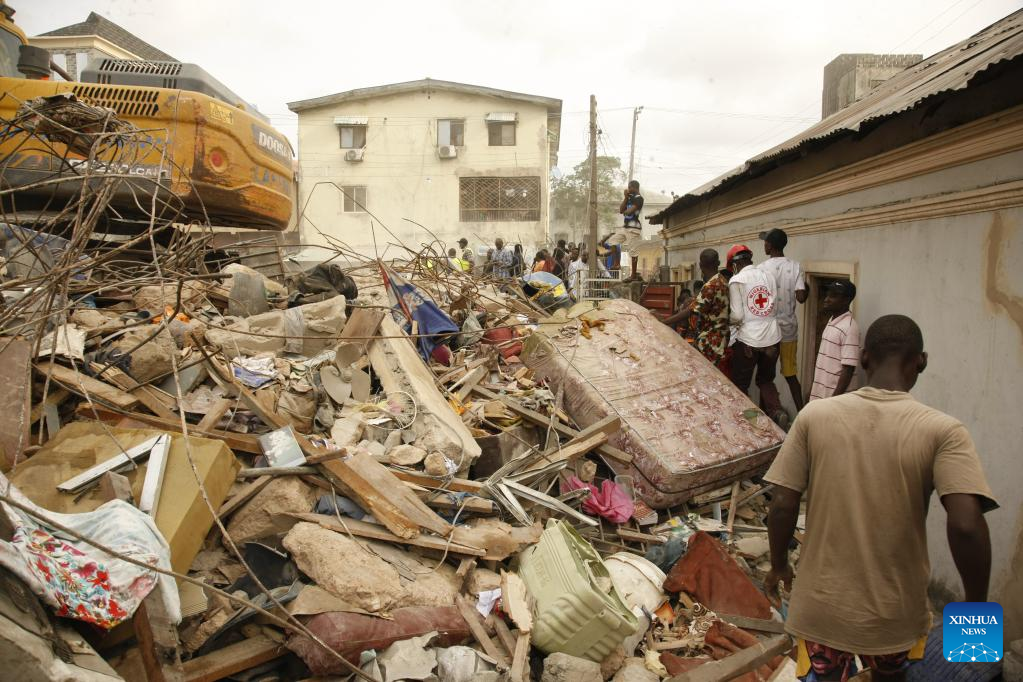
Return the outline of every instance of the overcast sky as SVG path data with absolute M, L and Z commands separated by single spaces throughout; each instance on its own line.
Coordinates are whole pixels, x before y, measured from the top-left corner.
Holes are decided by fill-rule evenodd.
M 94 10 L 182 61 L 197 63 L 271 118 L 276 127 L 295 141 L 296 116 L 287 110 L 286 102 L 357 88 L 430 77 L 560 98 L 564 111 L 559 167 L 566 173 L 586 155 L 588 96 L 596 94 L 602 134 L 600 152 L 620 156 L 627 166 L 633 106 L 645 106 L 638 123 L 636 174 L 647 192 L 686 192 L 819 120 L 823 66 L 843 52 L 934 54 L 1021 7 L 1020 0 L 863 0 L 841 3 L 797 0 L 736 0 L 611 3 L 593 1 L 447 0 L 400 2 L 213 0 L 7 0 L 17 11 L 16 20 L 29 36 L 82 21 Z

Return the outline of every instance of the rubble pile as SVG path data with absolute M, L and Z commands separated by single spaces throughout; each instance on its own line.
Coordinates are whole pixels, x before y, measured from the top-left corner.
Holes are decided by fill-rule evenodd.
M 3 578 L 30 597 L 0 609 L 8 624 L 32 604 L 35 627 L 16 634 L 0 625 L 4 645 L 34 652 L 24 679 L 151 679 L 301 679 L 344 675 L 373 680 L 536 680 L 775 679 L 791 644 L 759 586 L 768 567 L 765 519 L 770 486 L 755 481 L 784 435 L 707 362 L 642 308 L 627 301 L 542 302 L 518 283 L 455 270 L 430 246 L 389 261 L 327 262 L 274 279 L 238 262 L 212 269 L 207 263 L 208 230 L 182 230 L 167 209 L 136 235 L 104 242 L 88 209 L 70 222 L 5 218 L 0 353 L 7 388 L 0 429 Z M 82 183 L 71 204 L 102 209 L 104 186 Z

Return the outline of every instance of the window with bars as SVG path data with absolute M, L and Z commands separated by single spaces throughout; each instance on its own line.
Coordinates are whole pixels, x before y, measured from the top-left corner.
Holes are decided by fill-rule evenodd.
M 348 213 L 365 212 L 364 206 L 366 206 L 366 186 L 342 186 L 343 193 L 342 196 L 343 212 Z
M 522 221 L 540 221 L 541 205 L 541 186 L 540 177 L 532 177 L 509 177 L 503 178 L 481 177 L 460 178 L 460 193 L 459 197 L 460 221 L 465 222 Z

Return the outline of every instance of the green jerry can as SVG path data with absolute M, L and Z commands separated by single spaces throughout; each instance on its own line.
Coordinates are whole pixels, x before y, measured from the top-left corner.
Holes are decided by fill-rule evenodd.
M 637 620 L 617 591 L 599 554 L 568 523 L 551 519 L 548 523 L 538 542 L 520 554 L 518 572 L 535 601 L 534 625 L 531 642 L 544 653 L 560 652 L 600 662 L 637 629 Z

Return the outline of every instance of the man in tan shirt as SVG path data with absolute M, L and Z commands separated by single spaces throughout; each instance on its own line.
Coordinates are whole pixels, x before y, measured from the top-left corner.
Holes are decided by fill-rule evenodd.
M 920 329 L 908 316 L 890 315 L 877 319 L 867 332 L 861 359 L 868 385 L 855 392 L 806 404 L 764 479 L 775 485 L 768 521 L 772 568 L 765 583 L 769 594 L 776 593 L 779 582 L 792 589 L 786 629 L 799 640 L 798 675 L 813 673 L 808 679 L 844 679 L 856 671 L 855 654 L 882 679 L 901 679 L 911 659 L 919 658 L 930 626 L 927 592 L 930 573 L 925 527 L 926 514 L 933 490 L 946 510 L 949 545 L 964 586 L 965 601 L 986 602 L 990 565 L 990 540 L 983 512 L 997 508 L 967 429 L 957 420 L 918 402 L 908 393 L 928 364 Z M 787 556 L 804 492 L 807 498 L 805 535 L 795 582 Z

